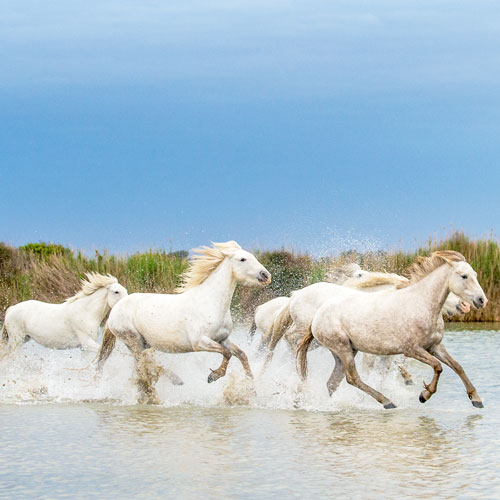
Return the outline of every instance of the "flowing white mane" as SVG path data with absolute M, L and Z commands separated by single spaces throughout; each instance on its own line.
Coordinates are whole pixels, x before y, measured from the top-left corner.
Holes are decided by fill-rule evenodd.
M 175 291 L 179 293 L 184 292 L 203 283 L 207 278 L 218 266 L 226 257 L 241 249 L 240 245 L 234 241 L 229 241 L 222 243 L 216 243 L 212 242 L 212 247 L 205 246 L 193 250 L 197 255 L 192 256 L 188 269 L 182 274 L 182 284 Z
M 92 294 L 101 288 L 105 287 L 118 282 L 117 278 L 109 274 L 105 275 L 100 274 L 95 272 L 87 272 L 86 275 L 87 279 L 81 279 L 81 287 L 80 291 L 70 298 L 66 299 L 66 302 L 73 302 L 76 300 Z
M 342 284 L 345 286 L 356 289 L 372 288 L 377 286 L 388 285 L 405 286 L 410 282 L 407 278 L 393 273 L 377 272 L 371 272 L 360 278 L 352 278 L 347 280 Z
M 434 251 L 431 255 L 426 257 L 420 256 L 413 263 L 408 270 L 409 280 L 406 285 L 397 288 L 401 288 L 417 282 L 423 279 L 440 266 L 448 262 L 462 262 L 466 261 L 465 257 L 459 252 L 450 250 L 445 250 L 441 251 Z

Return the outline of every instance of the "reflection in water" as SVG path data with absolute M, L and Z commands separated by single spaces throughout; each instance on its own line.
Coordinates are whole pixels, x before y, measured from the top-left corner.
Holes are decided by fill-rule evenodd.
M 28 407 L 0 406 L 0 422 L 5 433 L 0 464 L 0 475 L 12 479 L 0 485 L 0 492 L 28 492 L 55 497 L 59 493 L 76 491 L 87 498 L 149 498 L 171 496 L 186 498 L 246 498 L 336 496 L 351 498 L 451 498 L 463 494 L 490 497 L 499 485 L 496 465 L 498 441 L 491 444 L 489 433 L 497 422 L 497 416 L 445 412 L 417 413 L 407 410 L 390 412 L 376 411 L 339 411 L 335 413 L 228 408 L 179 407 L 175 408 L 119 407 L 101 405 L 69 406 L 38 405 Z
M 474 459 L 478 452 L 472 427 L 482 416 L 466 416 L 457 427 L 449 428 L 441 427 L 435 418 L 414 414 L 405 411 L 385 414 L 375 412 L 327 414 L 296 414 L 291 420 L 298 436 L 314 449 L 316 454 L 326 457 L 321 468 L 315 468 L 313 477 L 317 479 L 319 474 L 340 474 L 340 480 L 346 483 L 346 488 L 353 484 L 362 485 L 373 493 L 388 496 L 387 487 L 391 485 L 391 496 L 410 495 L 414 497 L 430 498 L 436 495 L 436 488 L 441 491 L 446 490 L 450 483 L 455 487 L 464 488 L 469 487 L 476 473 L 464 474 L 464 463 Z

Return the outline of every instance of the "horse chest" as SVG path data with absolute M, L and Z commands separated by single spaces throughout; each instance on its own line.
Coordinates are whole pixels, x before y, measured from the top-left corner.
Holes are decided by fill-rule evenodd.
M 435 345 L 439 344 L 442 340 L 445 331 L 441 330 L 431 329 L 427 335 L 422 339 L 422 346 L 427 349 Z
M 215 321 L 209 322 L 205 325 L 205 335 L 214 340 L 218 342 L 225 340 L 229 336 L 231 329 L 231 325 L 226 322 L 222 321 Z

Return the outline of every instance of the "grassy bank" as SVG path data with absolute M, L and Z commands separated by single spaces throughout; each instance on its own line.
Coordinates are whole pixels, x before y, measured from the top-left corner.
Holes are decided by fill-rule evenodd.
M 59 302 L 74 294 L 79 289 L 79 279 L 88 271 L 113 274 L 131 292 L 171 292 L 179 282 L 179 277 L 188 264 L 187 252 L 152 251 L 125 256 L 110 255 L 105 252 L 89 256 L 73 252 L 59 245 L 38 243 L 16 248 L 0 243 L 0 319 L 8 306 L 24 300 L 35 299 L 51 302 Z M 272 285 L 266 288 L 238 287 L 233 302 L 233 313 L 239 320 L 248 320 L 257 305 L 277 296 L 287 295 L 292 291 L 323 279 L 327 271 L 332 267 L 356 261 L 366 270 L 394 272 L 403 275 L 417 255 L 425 255 L 436 249 L 450 249 L 460 251 L 477 271 L 479 280 L 490 301 L 485 311 L 474 311 L 463 317 L 463 321 L 500 321 L 500 248 L 496 239 L 471 240 L 462 233 L 455 233 L 445 240 L 437 242 L 429 242 L 428 246 L 412 252 L 384 252 L 366 253 L 348 252 L 329 258 L 315 259 L 308 255 L 294 253 L 283 250 L 256 253 L 257 257 L 273 275 Z

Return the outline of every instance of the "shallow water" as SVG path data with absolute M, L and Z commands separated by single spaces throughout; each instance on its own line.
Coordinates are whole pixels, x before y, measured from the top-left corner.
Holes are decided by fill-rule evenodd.
M 205 498 L 309 498 L 313 497 L 372 498 L 494 498 L 500 496 L 500 385 L 497 377 L 500 358 L 500 333 L 494 330 L 463 331 L 454 326 L 445 336 L 447 348 L 463 365 L 484 401 L 485 409 L 473 409 L 457 376 L 446 367 L 436 395 L 423 406 L 418 400 L 422 379 L 431 380 L 431 369 L 411 361 L 409 367 L 417 384 L 405 387 L 395 369 L 388 374 L 378 371 L 364 376 L 365 380 L 389 396 L 399 408 L 385 411 L 374 400 L 344 383 L 331 399 L 324 386 L 333 364 L 330 354 L 319 349 L 310 353 L 310 376 L 302 391 L 286 346 L 279 347 L 269 373 L 255 381 L 255 393 L 246 386 L 238 360 L 232 359 L 226 377 L 210 385 L 205 382 L 210 368 L 218 367 L 220 356 L 204 353 L 176 355 L 157 354 L 157 360 L 177 373 L 185 381 L 183 386 L 172 386 L 162 377 L 157 386 L 163 405 L 154 408 L 137 405 L 131 358 L 121 345 L 111 356 L 100 379 L 95 379 L 91 354 L 78 351 L 51 351 L 29 342 L 14 358 L 0 362 L 0 421 L 3 442 L 0 451 L 0 497 L 5 498 L 156 498 L 160 497 Z M 246 350 L 256 375 L 262 363 L 256 352 L 257 339 L 248 345 L 244 329 L 235 332 L 235 341 Z

